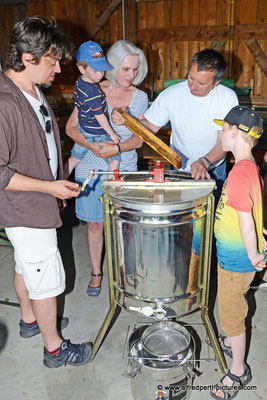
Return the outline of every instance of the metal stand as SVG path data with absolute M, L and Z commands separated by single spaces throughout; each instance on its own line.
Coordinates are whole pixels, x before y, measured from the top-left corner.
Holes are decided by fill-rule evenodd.
M 205 232 L 205 236 L 203 239 L 205 242 L 205 252 L 201 255 L 205 258 L 202 260 L 203 266 L 203 282 L 201 304 L 200 306 L 201 310 L 201 317 L 208 335 L 220 368 L 223 373 L 227 372 L 227 366 L 221 349 L 210 320 L 208 313 L 209 289 L 211 256 L 213 232 L 214 202 L 214 197 L 211 193 L 207 199 L 207 216 L 206 223 L 208 228 Z M 109 329 L 115 321 L 117 317 L 114 319 L 115 315 L 117 300 L 114 293 L 114 282 L 113 269 L 112 260 L 113 248 L 112 250 L 114 238 L 111 238 L 110 215 L 110 207 L 108 195 L 104 194 L 103 199 L 104 212 L 105 216 L 104 220 L 105 232 L 105 238 L 107 258 L 108 265 L 109 287 L 110 308 L 93 344 L 92 356 L 90 361 L 94 361 L 93 360 L 103 340 Z
M 208 198 L 207 217 L 207 223 L 209 223 L 210 229 L 206 233 L 206 246 L 207 246 L 205 254 L 206 259 L 204 259 L 203 280 L 202 296 L 201 309 L 201 317 L 205 326 L 212 346 L 220 368 L 222 373 L 226 373 L 228 369 L 221 348 L 217 339 L 209 317 L 208 312 L 209 289 L 210 273 L 210 265 L 212 246 L 213 231 L 214 201 L 214 196 L 210 195 Z
M 109 208 L 108 199 L 104 194 L 103 198 L 105 203 L 104 212 L 106 214 L 106 218 L 104 218 L 104 222 L 105 230 L 104 228 L 105 235 L 106 253 L 108 266 L 109 288 L 109 293 L 110 307 L 103 323 L 101 327 L 93 344 L 92 355 L 90 361 L 91 362 L 94 358 L 105 336 L 105 335 L 112 323 L 113 318 L 115 314 L 116 304 L 114 294 L 113 281 L 112 258 L 112 251 L 110 237 L 110 224 L 105 222 L 109 220 Z

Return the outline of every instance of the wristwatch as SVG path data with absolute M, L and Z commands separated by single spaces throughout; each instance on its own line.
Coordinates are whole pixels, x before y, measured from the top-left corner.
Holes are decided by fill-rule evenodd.
M 208 171 L 213 168 L 213 163 L 210 162 L 207 157 L 203 156 L 202 158 L 205 159 L 206 163 L 207 162 L 206 168 Z
M 119 144 L 117 144 L 118 148 L 118 150 L 117 155 L 121 155 L 121 149 Z

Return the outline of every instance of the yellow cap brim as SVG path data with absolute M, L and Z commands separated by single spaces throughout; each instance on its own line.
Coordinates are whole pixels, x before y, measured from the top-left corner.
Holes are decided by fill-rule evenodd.
M 218 125 L 222 127 L 224 122 L 224 120 L 222 120 L 214 119 L 213 122 Z

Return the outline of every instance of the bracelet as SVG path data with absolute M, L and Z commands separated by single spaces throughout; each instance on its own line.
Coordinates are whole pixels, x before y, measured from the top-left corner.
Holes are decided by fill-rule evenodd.
M 202 158 L 207 162 L 207 166 L 206 167 L 207 171 L 213 168 L 213 164 L 209 161 L 207 157 L 203 156 Z
M 118 150 L 117 155 L 121 155 L 121 148 L 119 144 L 115 144 L 118 146 Z

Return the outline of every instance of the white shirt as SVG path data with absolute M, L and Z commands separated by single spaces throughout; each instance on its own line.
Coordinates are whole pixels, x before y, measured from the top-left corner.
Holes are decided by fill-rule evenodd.
M 196 96 L 191 93 L 188 86 L 188 81 L 173 85 L 162 92 L 156 99 L 144 115 L 146 119 L 155 125 L 161 127 L 165 125 L 170 121 L 172 130 L 170 142 L 172 149 L 183 157 L 182 164 L 182 170 L 189 171 L 192 163 L 208 153 L 216 145 L 218 127 L 213 121 L 213 119 L 223 119 L 233 106 L 238 105 L 238 100 L 234 91 L 222 85 L 218 85 L 209 92 L 207 96 L 201 97 Z
M 43 104 L 46 108 L 49 114 L 49 112 L 48 107 L 44 97 L 41 94 L 41 93 L 36 85 L 35 87 L 37 93 L 39 97 L 39 101 L 25 91 L 21 90 L 33 108 L 46 135 L 47 144 L 48 146 L 49 158 L 49 162 L 52 173 L 55 179 L 57 178 L 58 168 L 58 156 L 54 133 L 51 125 L 51 129 L 51 133 L 46 133 L 45 126 L 45 122 L 46 122 L 40 110 L 40 106 Z M 52 120 L 51 123 L 52 126 Z M 48 119 L 47 117 L 46 120 Z

